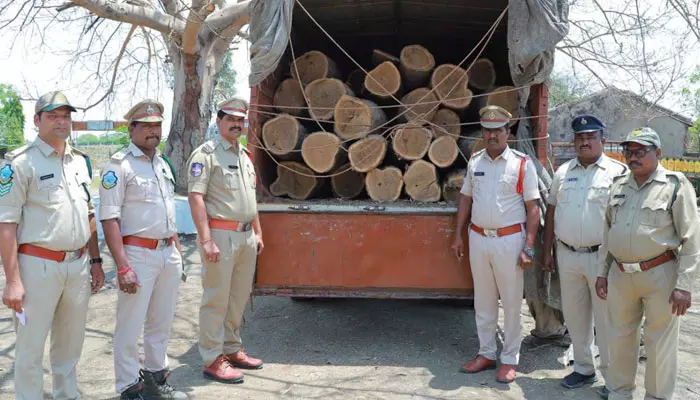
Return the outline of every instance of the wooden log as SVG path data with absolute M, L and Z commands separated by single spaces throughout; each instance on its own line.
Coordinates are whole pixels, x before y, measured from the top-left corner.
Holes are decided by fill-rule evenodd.
M 410 89 L 418 88 L 425 85 L 428 81 L 435 65 L 435 60 L 433 56 L 425 47 L 418 45 L 410 45 L 403 48 L 400 54 L 400 62 L 401 68 L 405 81 L 405 85 Z
M 297 116 L 302 115 L 305 109 L 306 103 L 304 96 L 303 90 L 298 80 L 289 78 L 283 81 L 276 90 L 273 99 L 273 104 L 279 112 Z
M 428 153 L 429 160 L 438 167 L 443 168 L 447 168 L 453 165 L 459 155 L 459 151 L 456 140 L 449 136 L 442 136 L 442 137 L 435 139 L 430 146 Z
M 304 162 L 313 170 L 318 173 L 326 173 L 336 168 L 347 161 L 347 153 L 343 147 L 340 138 L 335 134 L 328 132 L 314 132 L 306 137 L 303 141 L 301 148 L 301 152 Z
M 401 75 L 397 67 L 391 61 L 386 61 L 370 71 L 366 76 L 364 82 L 364 88 L 372 95 L 379 100 L 391 100 L 392 96 L 397 97 L 402 85 L 401 80 Z
M 263 125 L 262 134 L 263 143 L 269 151 L 279 159 L 286 160 L 300 159 L 299 151 L 306 135 L 307 131 L 295 117 L 287 114 L 282 114 L 268 121 Z
M 379 168 L 374 169 L 367 174 L 365 180 L 365 186 L 368 194 L 371 199 L 377 201 L 394 201 L 398 200 L 401 194 L 404 183 L 402 173 L 400 169 L 392 166 L 390 166 L 383 169 Z
M 321 120 L 330 120 L 334 114 L 334 108 L 341 96 L 346 95 L 354 96 L 353 91 L 346 84 L 339 80 L 334 78 L 321 78 L 308 84 L 304 90 L 309 103 L 309 113 L 311 117 Z
M 359 96 L 363 93 L 364 89 L 364 82 L 366 74 L 360 69 L 354 69 L 349 75 L 345 83 L 349 86 L 354 93 Z
M 517 123 L 516 117 L 517 119 L 519 116 L 519 98 L 518 91 L 512 86 L 501 86 L 492 91 L 488 96 L 487 105 L 496 105 L 505 109 L 512 114 L 512 118 L 510 124 L 511 127 Z
M 403 105 L 400 109 L 402 113 L 406 110 L 410 110 L 403 114 L 401 118 L 403 121 L 421 123 L 432 120 L 437 112 L 439 105 L 439 101 L 434 92 L 432 94 L 429 88 L 419 88 L 410 92 L 401 98 L 401 102 Z
M 438 110 L 432 120 L 433 125 L 431 125 L 433 131 L 436 138 L 447 135 L 455 139 L 459 138 L 461 128 L 459 115 L 455 111 L 445 108 Z
M 287 196 L 293 199 L 300 200 L 305 200 L 310 198 L 321 190 L 323 183 L 322 179 L 316 177 L 313 171 L 300 163 L 291 161 L 280 163 L 277 167 L 277 178 L 270 186 L 270 191 L 273 196 Z
M 388 146 L 387 141 L 382 135 L 370 135 L 369 136 L 354 143 L 348 148 L 348 156 L 353 169 L 359 172 L 368 172 L 377 167 L 383 162 L 386 152 Z
M 435 165 L 425 160 L 415 160 L 408 168 L 403 178 L 406 191 L 409 196 L 414 200 L 428 202 L 436 201 L 440 200 L 441 194 L 441 189 L 438 180 L 437 169 Z
M 398 65 L 400 63 L 400 59 L 393 55 L 378 49 L 374 49 L 372 56 L 372 65 L 377 66 L 384 62 L 388 61 Z
M 352 199 L 359 196 L 363 192 L 365 185 L 365 174 L 352 170 L 352 169 L 350 164 L 346 164 L 337 168 L 334 174 L 331 178 L 331 182 L 333 191 L 337 196 L 343 199 Z
M 496 79 L 496 74 L 494 65 L 488 58 L 481 58 L 476 60 L 469 70 L 469 85 L 481 91 L 489 91 L 494 86 Z
M 292 78 L 300 80 L 304 86 L 318 79 L 327 78 L 341 78 L 340 72 L 335 62 L 329 58 L 324 53 L 314 50 L 308 52 L 301 56 L 295 59 L 291 66 L 291 74 Z
M 429 149 L 432 138 L 432 131 L 422 126 L 408 123 L 396 126 L 392 131 L 392 149 L 399 159 L 412 161 L 420 159 L 425 156 Z
M 458 111 L 466 109 L 470 104 L 472 97 L 472 92 L 467 88 L 468 81 L 468 77 L 465 70 L 453 64 L 443 64 L 436 68 L 431 77 L 431 87 L 435 89 L 434 91 L 444 106 Z
M 386 115 L 383 110 L 377 107 L 377 104 L 369 100 L 343 95 L 337 103 L 335 107 L 334 116 L 334 130 L 343 140 L 351 140 L 363 138 L 371 132 L 377 131 L 379 126 L 383 125 L 386 121 Z
M 458 204 L 460 200 L 461 196 L 461 190 L 467 171 L 466 169 L 460 169 L 449 172 L 443 181 L 442 186 L 443 199 L 449 203 Z

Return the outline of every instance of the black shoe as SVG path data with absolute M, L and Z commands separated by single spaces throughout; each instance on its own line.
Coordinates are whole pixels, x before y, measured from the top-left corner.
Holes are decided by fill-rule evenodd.
M 610 393 L 606 386 L 602 386 L 604 387 L 600 387 L 597 391 L 597 393 L 600 397 L 604 399 L 608 399 Z
M 188 396 L 183 392 L 177 391 L 167 383 L 167 379 L 171 373 L 167 370 L 163 370 L 156 372 L 151 372 L 141 369 L 140 374 L 144 382 L 143 387 L 144 398 L 148 400 L 187 400 Z
M 122 392 L 120 396 L 120 400 L 145 400 L 143 396 L 143 381 L 139 379 L 139 382 L 131 386 Z
M 572 372 L 562 380 L 561 385 L 569 389 L 573 389 L 581 387 L 586 384 L 597 382 L 598 379 L 595 373 L 588 375 L 584 375 L 576 372 Z

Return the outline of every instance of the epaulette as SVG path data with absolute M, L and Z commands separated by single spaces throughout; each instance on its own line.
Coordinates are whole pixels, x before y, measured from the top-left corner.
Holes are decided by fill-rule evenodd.
M 627 165 L 624 163 L 614 158 L 610 157 L 609 156 L 610 161 L 623 167 L 623 174 L 625 174 L 628 170 L 629 169 Z
M 125 149 L 121 149 L 123 150 L 118 151 L 115 153 L 110 157 L 110 161 L 114 161 L 114 162 L 119 164 L 126 158 L 127 152 Z
M 524 153 L 514 149 L 511 149 L 513 153 L 517 156 L 521 158 L 524 158 L 529 159 L 528 155 Z
M 206 153 L 213 153 L 218 145 L 218 141 L 213 140 L 209 140 L 202 145 L 202 150 Z
M 5 160 L 10 161 L 11 161 L 19 155 L 26 152 L 31 146 L 32 145 L 26 145 L 9 152 L 7 152 L 4 156 Z
M 621 174 L 614 177 L 613 178 L 613 182 L 614 182 L 626 177 L 628 171 L 625 171 L 625 172 Z

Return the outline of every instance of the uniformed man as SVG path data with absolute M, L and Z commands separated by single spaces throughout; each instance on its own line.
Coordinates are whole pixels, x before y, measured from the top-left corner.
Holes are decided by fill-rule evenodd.
M 604 123 L 593 115 L 581 115 L 573 118 L 574 144 L 577 157 L 561 165 L 554 174 L 549 194 L 543 240 L 543 265 L 545 270 L 554 272 L 552 249 L 555 235 L 557 240 L 556 254 L 558 263 L 562 297 L 562 310 L 573 345 L 574 363 L 573 372 L 562 380 L 562 386 L 572 389 L 597 381 L 592 345 L 594 338 L 594 319 L 595 323 L 595 337 L 599 350 L 601 375 L 606 378 L 608 365 L 607 328 L 607 305 L 595 295 L 595 286 L 598 270 L 598 251 L 602 242 L 604 215 L 613 179 L 627 171 L 627 167 L 622 163 L 603 154 L 605 139 L 603 135 Z M 604 386 L 600 390 L 603 395 L 607 392 Z
M 504 328 L 505 338 L 502 352 L 500 357 L 501 365 L 496 375 L 498 382 L 509 383 L 515 380 L 521 342 L 521 309 L 523 294 L 523 269 L 528 268 L 533 261 L 535 240 L 540 218 L 538 180 L 533 162 L 524 154 L 509 148 L 506 142 L 511 114 L 499 106 L 489 106 L 480 110 L 482 131 L 486 148 L 475 154 L 469 161 L 467 174 L 461 191 L 463 195 L 459 204 L 453 249 L 460 260 L 463 256 L 462 228 L 469 222 L 469 260 L 474 281 L 474 292 L 476 319 L 480 348 L 477 356 L 462 367 L 462 372 L 473 373 L 496 367 L 498 306 L 499 294 L 503 305 L 505 322 Z
M 3 303 L 13 311 L 16 334 L 14 385 L 17 399 L 35 400 L 43 398 L 43 357 L 47 334 L 51 331 L 50 359 L 53 376 L 53 399 L 79 399 L 76 369 L 83 345 L 90 291 L 94 293 L 102 287 L 104 279 L 95 226 L 93 204 L 89 190 L 91 182 L 91 168 L 88 156 L 66 143 L 71 131 L 71 113 L 76 111 L 62 92 L 50 92 L 40 97 L 35 106 L 34 122 L 38 130 L 38 137 L 30 144 L 6 154 L 0 170 L 0 250 L 6 277 L 6 283 L 3 294 Z
M 632 399 L 634 394 L 641 321 L 645 318 L 644 332 L 647 355 L 645 378 L 646 398 L 669 399 L 673 396 L 677 375 L 677 353 L 680 318 L 691 306 L 691 295 L 700 253 L 700 233 L 694 188 L 682 173 L 669 171 L 659 164 L 661 153 L 659 136 L 653 129 L 646 127 L 631 132 L 622 144 L 625 158 L 631 171 L 615 179 L 611 188 L 609 204 L 606 210 L 599 270 L 596 288 L 599 298 L 607 299 L 608 311 L 610 363 L 607 376 L 607 384 L 611 399 Z
M 131 108 L 124 117 L 127 121 L 131 143 L 124 149 L 114 154 L 104 168 L 100 186 L 100 214 L 106 241 L 116 263 L 119 288 L 114 343 L 114 362 L 117 391 L 123 399 L 188 399 L 185 394 L 175 390 L 166 382 L 169 375 L 167 348 L 177 300 L 182 264 L 182 260 L 177 231 L 174 202 L 175 174 L 170 162 L 157 148 L 161 140 L 164 107 L 161 103 L 151 100 L 144 100 Z M 142 330 L 144 334 L 144 368 L 140 370 L 137 342 Z
M 257 369 L 262 367 L 262 361 L 247 355 L 241 347 L 240 325 L 245 307 L 251 292 L 257 256 L 263 249 L 262 233 L 257 211 L 256 196 L 256 176 L 253 164 L 238 139 L 245 131 L 245 121 L 249 105 L 244 99 L 235 97 L 224 101 L 218 107 L 217 122 L 220 138 L 207 142 L 195 150 L 188 161 L 189 175 L 189 201 L 193 219 L 199 235 L 199 250 L 202 261 L 202 275 L 203 295 L 200 309 L 199 322 L 200 329 L 199 348 L 203 361 L 205 377 L 227 383 L 243 382 L 243 374 L 234 368 Z

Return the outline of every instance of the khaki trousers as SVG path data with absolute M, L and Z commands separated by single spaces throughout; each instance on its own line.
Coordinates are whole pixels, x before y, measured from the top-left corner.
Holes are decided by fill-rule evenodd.
M 27 325 L 21 325 L 15 316 L 14 321 L 17 338 L 14 382 L 16 398 L 20 400 L 37 400 L 43 398 L 43 360 L 45 344 L 49 331 L 51 331 L 50 360 L 53 378 L 53 399 L 79 399 L 76 369 L 82 351 L 90 293 L 90 279 L 87 255 L 77 260 L 66 262 L 57 262 L 20 254 L 18 258 L 20 276 L 26 293 L 23 305 Z
M 566 325 L 569 331 L 573 346 L 574 360 L 574 371 L 584 375 L 594 374 L 596 370 L 592 348 L 594 338 L 598 347 L 600 356 L 600 372 L 606 380 L 609 361 L 607 337 L 607 304 L 597 296 L 595 288 L 599 258 L 599 253 L 578 253 L 570 250 L 558 242 L 557 247 L 557 258 L 560 278 L 562 306 Z M 596 327 L 594 337 L 594 322 Z
M 219 355 L 235 353 L 241 348 L 242 342 L 240 334 L 240 327 L 244 311 L 252 289 L 257 257 L 255 234 L 251 231 L 241 232 L 212 229 L 212 238 L 220 252 L 220 261 L 216 263 L 208 262 L 200 246 L 199 250 L 202 260 L 202 277 L 203 293 L 199 316 L 200 333 L 199 338 L 199 348 L 205 368 L 212 364 Z
M 114 363 L 117 394 L 122 392 L 139 381 L 138 339 L 143 330 L 144 356 L 144 370 L 155 372 L 168 368 L 167 348 L 177 300 L 181 274 L 182 258 L 175 246 L 172 245 L 163 249 L 154 250 L 133 246 L 125 246 L 126 255 L 141 285 L 135 294 L 128 294 L 118 289 L 117 313 L 114 340 Z
M 523 249 L 524 239 L 524 232 L 502 237 L 491 238 L 485 237 L 469 229 L 469 250 L 471 267 L 474 283 L 474 304 L 480 347 L 478 354 L 492 360 L 496 359 L 497 348 L 496 333 L 498 317 L 498 307 L 499 293 L 504 312 L 504 343 L 500 359 L 503 364 L 517 365 L 519 361 L 522 328 L 521 317 L 521 310 L 524 285 L 523 272 L 517 264 L 519 255 Z
M 636 388 L 635 381 L 637 371 L 640 337 L 640 327 L 644 316 L 644 338 L 647 355 L 645 378 L 646 399 L 671 399 L 675 389 L 677 373 L 677 352 L 679 333 L 679 318 L 671 314 L 672 307 L 668 300 L 677 280 L 677 261 L 672 261 L 644 272 L 630 273 L 622 273 L 615 264 L 611 267 L 608 285 L 608 310 L 610 363 L 606 385 L 610 391 L 610 400 L 632 399 Z

